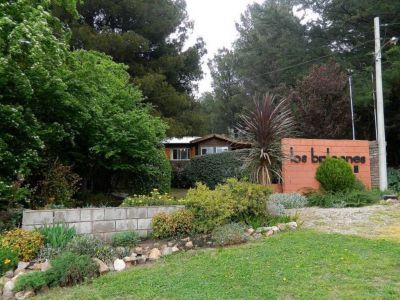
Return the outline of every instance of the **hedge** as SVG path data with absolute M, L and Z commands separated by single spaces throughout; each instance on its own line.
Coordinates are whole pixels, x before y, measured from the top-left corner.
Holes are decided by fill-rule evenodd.
M 245 173 L 242 169 L 242 164 L 241 157 L 246 150 L 237 150 L 216 154 L 212 154 L 194 157 L 182 172 L 181 176 L 192 186 L 197 182 L 201 182 L 205 184 L 210 188 L 215 188 L 216 185 L 223 182 L 228 178 L 237 178 L 239 179 L 245 176 Z

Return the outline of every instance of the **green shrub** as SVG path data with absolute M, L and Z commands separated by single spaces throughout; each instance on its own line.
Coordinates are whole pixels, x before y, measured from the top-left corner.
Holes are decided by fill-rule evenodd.
M 6 272 L 16 267 L 18 264 L 19 259 L 18 258 L 18 252 L 15 251 L 7 247 L 0 247 L 0 276 L 1 276 Z
M 268 214 L 274 217 L 280 216 L 284 216 L 285 214 L 285 207 L 279 202 L 275 200 L 269 200 L 267 204 L 267 208 Z
M 34 231 L 29 231 L 22 229 L 15 229 L 5 233 L 1 238 L 1 246 L 5 247 L 9 247 L 11 249 L 15 251 L 19 254 L 19 259 L 25 261 L 30 261 L 37 253 L 42 246 L 43 246 L 44 238 L 41 233 Z
M 360 207 L 377 203 L 380 199 L 381 201 L 381 196 L 379 192 L 373 191 L 351 191 L 351 192 L 343 194 L 343 203 L 344 201 L 346 207 Z
M 193 230 L 194 214 L 189 210 L 185 209 L 181 209 L 170 213 L 159 213 L 154 216 L 152 222 L 153 236 L 156 238 L 161 238 L 178 237 L 190 234 Z
M 54 248 L 47 244 L 47 245 L 42 246 L 35 257 L 35 260 L 39 262 L 42 262 L 46 260 L 51 260 L 53 259 L 60 254 L 61 254 L 64 249 L 58 248 Z
M 40 288 L 48 284 L 48 276 L 47 272 L 35 271 L 37 272 L 33 272 L 20 276 L 16 281 L 14 289 L 14 292 L 17 292 L 22 291 L 27 289 L 40 290 Z
M 152 236 L 155 238 L 160 238 L 160 239 L 172 237 L 174 234 L 173 226 L 171 224 L 171 218 L 169 214 L 164 212 L 160 212 L 153 216 L 152 223 Z
M 16 292 L 30 288 L 36 291 L 45 285 L 54 286 L 70 286 L 78 284 L 98 276 L 98 266 L 88 255 L 79 255 L 69 252 L 65 252 L 54 259 L 51 263 L 52 267 L 48 270 L 44 272 L 34 272 L 22 275 L 17 279 L 14 290 Z
M 19 207 L 11 208 L 4 208 L 6 209 L 0 211 L 0 234 L 5 232 L 16 228 L 21 227 L 22 221 L 23 212 L 23 208 L 24 207 L 20 206 Z
M 86 191 L 87 192 L 82 192 L 77 194 L 76 207 L 115 207 L 120 205 L 122 201 L 122 199 L 106 194 L 102 193 L 94 193 Z
M 174 205 L 179 204 L 179 201 L 172 197 L 168 194 L 167 193 L 163 194 L 161 193 L 156 189 L 152 190 L 149 195 L 135 195 L 125 198 L 121 205 L 120 204 L 121 207 L 140 206 L 153 206 L 170 205 Z
M 359 207 L 374 204 L 378 202 L 381 198 L 381 193 L 375 189 L 371 191 L 355 191 L 336 193 L 324 193 L 320 192 L 316 193 L 310 195 L 308 199 L 311 206 L 316 206 L 328 208 L 331 207 Z
M 140 168 L 134 173 L 130 172 L 122 172 L 122 175 L 116 174 L 116 180 L 121 186 L 116 185 L 113 186 L 114 190 L 121 190 L 132 191 L 138 194 L 147 194 L 154 189 L 158 190 L 162 193 L 167 193 L 170 191 L 171 183 L 171 163 L 166 157 L 164 148 L 156 152 L 154 151 L 151 157 L 149 156 L 146 162 L 142 162 L 142 165 L 139 165 Z M 125 181 L 125 185 L 121 185 Z
M 355 183 L 352 189 L 352 190 L 357 191 L 366 191 L 366 188 L 362 181 L 361 181 L 358 179 L 356 179 Z
M 74 253 L 78 255 L 86 255 L 91 257 L 95 257 L 105 262 L 111 262 L 115 255 L 114 249 L 99 238 L 94 236 L 86 235 L 78 235 L 73 238 L 68 244 L 66 248 L 67 251 Z
M 98 267 L 96 263 L 92 260 L 90 256 L 84 255 L 80 255 L 70 252 L 66 252 L 55 258 L 51 263 L 52 267 L 47 271 L 46 270 L 48 282 L 53 286 L 70 286 L 78 284 L 83 282 L 88 279 L 95 278 L 98 274 Z
M 316 178 L 319 182 L 324 190 L 332 193 L 349 191 L 354 189 L 356 178 L 352 170 L 352 166 L 345 161 L 345 160 L 337 158 L 327 157 L 319 166 L 316 173 Z
M 232 223 L 216 227 L 212 232 L 212 238 L 216 245 L 221 246 L 231 245 L 238 244 L 245 242 L 247 238 L 245 234 L 245 228 L 243 225 L 236 223 Z
M 243 222 L 247 223 L 248 218 L 258 217 L 263 218 L 268 214 L 267 209 L 267 203 L 268 199 L 271 194 L 271 189 L 267 186 L 247 182 L 243 181 L 239 181 L 233 178 L 227 179 L 225 186 L 220 186 L 221 189 L 223 187 L 232 197 L 235 204 L 234 212 L 231 220 L 235 222 Z
M 79 175 L 73 172 L 71 167 L 64 165 L 57 160 L 43 173 L 43 180 L 39 182 L 38 191 L 38 196 L 40 200 L 42 206 L 48 207 L 52 207 L 54 205 L 59 205 L 67 207 L 73 206 L 72 199 L 73 195 L 78 191 L 79 187 L 79 183 L 81 179 Z
M 285 209 L 297 208 L 301 208 L 307 206 L 308 202 L 307 197 L 306 197 L 299 193 L 274 193 L 269 197 L 269 201 L 270 201 L 281 204 Z
M 124 257 L 131 256 L 132 252 L 131 248 L 129 247 L 120 246 L 120 247 L 113 248 L 113 250 L 112 254 L 114 257 L 115 258 L 123 259 Z
M 41 233 L 44 237 L 44 243 L 49 246 L 56 249 L 64 249 L 70 240 L 76 236 L 76 232 L 75 228 L 71 227 L 71 228 L 66 224 L 53 224 L 49 225 L 46 225 L 36 230 Z
M 248 223 L 250 219 L 259 218 L 263 219 L 268 215 L 267 208 L 267 201 L 271 191 L 269 187 L 264 186 L 241 181 L 230 177 L 225 184 L 218 184 L 213 191 L 205 185 L 200 183 L 193 189 L 189 190 L 185 198 L 180 202 L 193 212 L 195 219 L 194 224 L 196 232 L 210 232 L 214 227 L 233 222 L 239 222 Z
M 330 207 L 334 207 L 337 202 L 338 202 L 338 198 L 336 195 L 329 193 L 325 193 L 317 191 L 308 195 L 309 206 L 317 206 L 326 208 Z M 341 201 L 340 199 L 339 202 Z
M 400 169 L 390 168 L 388 168 L 388 188 L 398 193 L 400 192 Z
M 206 185 L 210 188 L 214 188 L 219 184 L 225 182 L 229 178 L 237 178 L 239 179 L 245 176 L 245 173 L 242 169 L 242 164 L 241 157 L 244 151 L 242 150 L 237 150 L 222 153 L 199 156 L 194 157 L 184 171 L 185 176 L 189 179 L 190 186 L 194 186 L 196 182 L 200 182 Z
M 21 183 L 17 181 L 13 183 L 9 183 L 8 181 L 4 181 L 0 176 L 0 210 L 4 210 L 22 205 L 27 201 L 30 195 L 32 191 L 27 188 L 21 187 Z
M 229 189 L 226 185 L 218 185 L 215 190 L 211 190 L 205 185 L 199 182 L 195 188 L 189 190 L 186 196 L 183 200 L 183 202 L 188 209 L 191 210 L 195 218 L 194 225 L 195 231 L 204 233 L 209 232 L 217 226 L 225 224 L 229 222 L 234 214 L 236 206 L 236 204 Z
M 136 246 L 139 242 L 140 241 L 139 236 L 137 232 L 133 230 L 128 231 L 116 233 L 112 236 L 111 240 L 112 246 L 117 247 L 132 247 Z
M 174 225 L 173 227 L 174 229 L 174 236 L 178 236 L 189 235 L 193 230 L 194 215 L 193 214 L 190 210 L 186 209 L 181 209 L 171 213 L 170 215 Z
M 8 183 L 7 181 L 3 181 L 0 176 L 0 233 L 10 230 L 20 226 L 22 221 L 22 215 L 23 207 L 28 201 L 31 192 L 32 191 L 25 187 L 21 187 L 21 182 Z
M 171 186 L 175 188 L 183 188 L 187 189 L 188 188 L 193 187 L 194 184 L 188 174 L 188 166 L 190 163 L 190 161 L 175 161 L 171 164 L 172 168 L 172 171 Z
M 280 223 L 287 223 L 293 221 L 298 221 L 298 216 L 297 214 L 295 215 L 291 215 L 273 216 L 269 216 L 266 221 L 262 226 L 274 226 Z M 252 227 L 255 228 L 257 227 Z

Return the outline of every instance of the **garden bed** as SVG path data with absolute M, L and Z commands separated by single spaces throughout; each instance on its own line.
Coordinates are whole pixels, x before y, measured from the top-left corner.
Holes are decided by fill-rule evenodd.
M 221 241 L 217 239 L 214 234 L 212 235 L 208 234 L 198 235 L 191 237 L 168 239 L 170 240 L 146 240 L 134 247 L 128 248 L 119 246 L 114 253 L 118 253 L 119 257 L 114 257 L 109 261 L 103 261 L 97 257 L 91 257 L 98 269 L 96 273 L 102 275 L 114 271 L 119 272 L 135 266 L 154 262 L 162 257 L 168 256 L 174 253 L 188 250 L 204 248 L 212 248 L 221 246 Z M 25 299 L 40 294 L 47 293 L 49 289 L 49 285 L 44 278 L 54 276 L 52 272 L 54 268 L 49 260 L 41 261 L 36 259 L 31 261 L 19 261 L 17 267 L 7 271 L 1 279 L 3 299 Z M 286 224 L 281 223 L 276 226 L 262 227 L 256 229 L 250 228 L 244 229 L 240 241 L 232 240 L 225 241 L 225 245 L 248 242 L 258 240 L 264 237 L 268 237 L 284 231 L 297 229 L 297 222 L 290 222 Z M 64 254 L 59 254 L 59 257 L 55 259 L 57 270 L 61 263 L 67 264 L 70 259 L 69 265 L 75 268 L 73 260 L 85 257 L 75 255 L 71 252 Z M 76 269 L 69 280 L 63 280 L 65 274 L 61 274 L 61 279 L 58 279 L 62 284 L 69 285 L 70 280 L 83 280 L 83 278 L 79 278 L 80 274 L 76 274 Z M 63 272 L 72 272 L 67 267 Z M 90 264 L 87 260 L 87 268 L 90 268 Z M 61 272 L 58 270 L 53 272 L 56 274 Z M 75 243 L 77 246 L 84 247 L 84 245 L 80 245 Z M 86 274 L 87 270 L 83 270 L 82 273 Z M 91 248 L 88 243 L 86 248 Z M 43 278 L 39 275 L 43 273 Z M 88 260 L 90 256 L 86 256 Z

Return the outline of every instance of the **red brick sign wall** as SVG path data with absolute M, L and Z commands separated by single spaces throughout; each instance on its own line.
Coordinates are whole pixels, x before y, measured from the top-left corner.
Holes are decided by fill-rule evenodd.
M 369 152 L 369 142 L 361 140 L 333 140 L 311 139 L 295 139 L 289 138 L 282 140 L 282 149 L 287 158 L 284 160 L 282 168 L 283 184 L 283 192 L 294 192 L 303 190 L 306 188 L 319 188 L 319 184 L 315 178 L 316 170 L 322 160 L 328 155 L 332 157 L 339 157 L 344 159 L 352 165 L 353 171 L 357 177 L 367 188 L 371 187 L 370 161 Z

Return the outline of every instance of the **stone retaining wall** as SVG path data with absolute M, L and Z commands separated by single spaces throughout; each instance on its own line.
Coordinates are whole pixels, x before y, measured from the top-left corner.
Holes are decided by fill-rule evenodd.
M 370 159 L 371 173 L 371 187 L 374 188 L 379 188 L 379 146 L 377 141 L 370 141 L 369 144 Z
M 93 234 L 101 237 L 107 240 L 113 233 L 131 230 L 136 230 L 142 238 L 150 235 L 151 231 L 151 224 L 153 216 L 160 212 L 171 212 L 185 207 L 183 206 L 159 206 L 115 208 L 88 208 L 66 209 L 38 210 L 24 210 L 23 215 L 22 228 L 29 230 L 43 226 L 44 224 L 65 223 L 76 228 L 77 234 Z

